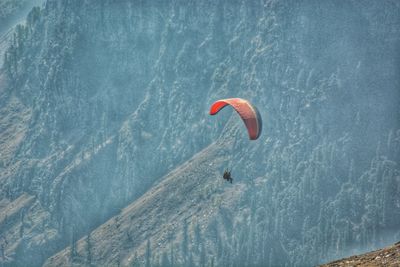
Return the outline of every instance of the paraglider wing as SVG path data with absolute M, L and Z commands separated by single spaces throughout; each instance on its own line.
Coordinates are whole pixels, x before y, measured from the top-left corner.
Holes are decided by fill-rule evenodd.
M 214 115 L 218 113 L 221 109 L 228 105 L 232 106 L 241 117 L 248 131 L 249 137 L 252 140 L 256 140 L 260 136 L 262 128 L 262 122 L 261 117 L 256 107 L 252 105 L 249 101 L 239 98 L 231 98 L 219 100 L 213 103 L 210 109 L 210 115 Z

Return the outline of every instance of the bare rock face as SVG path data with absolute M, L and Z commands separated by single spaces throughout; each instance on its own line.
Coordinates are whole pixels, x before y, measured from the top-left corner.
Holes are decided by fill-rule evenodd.
M 41 6 L 33 8 L 27 16 L 25 24 L 17 26 L 7 38 L 0 79 L 0 262 L 9 266 L 72 265 L 149 265 L 223 266 L 312 265 L 347 255 L 359 247 L 373 249 L 399 239 L 400 130 L 398 58 L 399 36 L 398 4 L 393 0 L 384 3 L 349 1 L 345 3 L 310 1 L 198 1 L 183 3 L 179 1 L 63 1 L 49 0 Z M 227 108 L 216 117 L 208 117 L 208 108 L 215 99 L 235 96 L 248 99 L 258 107 L 265 124 L 263 135 L 256 141 L 248 141 L 242 122 Z M 223 184 L 220 176 L 224 168 L 232 168 L 234 184 Z

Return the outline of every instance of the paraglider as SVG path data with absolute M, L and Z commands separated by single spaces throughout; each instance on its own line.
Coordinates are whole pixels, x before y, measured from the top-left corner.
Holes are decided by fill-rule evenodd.
M 252 105 L 249 101 L 239 98 L 231 98 L 219 100 L 213 103 L 210 109 L 210 115 L 215 115 L 223 108 L 228 105 L 232 106 L 242 119 L 247 129 L 250 140 L 256 140 L 260 136 L 262 129 L 262 120 L 260 115 L 256 107 Z
M 229 105 L 233 107 L 233 108 L 239 115 L 243 121 L 247 129 L 250 140 L 254 140 L 258 139 L 261 133 L 262 129 L 262 120 L 260 114 L 255 106 L 248 101 L 244 99 L 238 98 L 231 98 L 219 100 L 213 103 L 210 109 L 210 115 L 216 115 L 220 110 Z M 231 171 L 225 170 L 223 175 L 223 179 L 231 183 L 233 182 L 233 178 L 231 176 Z

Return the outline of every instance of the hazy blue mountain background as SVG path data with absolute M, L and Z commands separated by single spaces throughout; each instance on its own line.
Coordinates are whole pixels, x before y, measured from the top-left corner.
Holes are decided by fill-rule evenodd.
M 123 1 L 67 0 L 28 1 L 23 6 L 17 1 L 1 0 L 0 21 L 10 17 L 8 26 L 1 27 L 0 46 L 3 61 L 0 73 L 0 261 L 3 266 L 76 265 L 141 266 L 309 266 L 387 245 L 400 239 L 400 3 L 396 1 L 319 1 L 315 0 L 217 1 Z M 229 97 L 244 97 L 257 106 L 264 120 L 263 135 L 256 141 L 249 141 L 243 124 L 232 110 L 227 108 L 215 117 L 208 116 L 208 109 L 214 100 Z M 24 8 L 33 3 L 40 5 L 31 9 L 22 25 L 14 26 Z M 224 184 L 221 178 L 223 169 L 232 168 L 234 185 Z

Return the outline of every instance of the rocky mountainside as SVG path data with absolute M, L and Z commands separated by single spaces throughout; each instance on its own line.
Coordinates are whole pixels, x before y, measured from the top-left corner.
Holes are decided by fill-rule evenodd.
M 117 265 L 141 264 L 239 266 L 276 265 L 299 266 L 317 264 L 356 253 L 360 248 L 372 250 L 400 239 L 400 135 L 399 20 L 400 5 L 395 1 L 348 1 L 344 2 L 311 0 L 219 1 L 66 1 L 49 0 L 31 10 L 24 25 L 17 26 L 7 46 L 0 75 L 0 260 L 4 266 L 76 264 Z M 215 99 L 235 96 L 249 99 L 258 107 L 264 120 L 264 132 L 258 141 L 250 142 L 237 115 L 227 108 L 216 117 L 208 117 L 208 108 Z M 220 178 L 223 168 L 232 168 L 234 184 L 223 184 Z
M 329 263 L 321 266 L 322 267 L 335 267 L 356 266 L 372 267 L 379 266 L 389 266 L 393 267 L 400 266 L 400 241 L 394 245 L 375 251 L 360 255 L 354 256 Z
M 4 50 L 6 50 L 9 42 L 11 39 L 13 32 L 15 26 L 20 23 L 24 23 L 26 16 L 32 8 L 33 6 L 37 6 L 44 2 L 44 0 L 0 0 L 0 61 L 2 64 L 3 60 Z
M 45 1 L 41 0 L 0 0 L 0 35 L 3 35 L 4 32 L 9 30 L 15 22 L 23 21 L 27 14 L 33 6 L 39 6 Z
M 62 251 L 48 260 L 45 264 L 50 266 L 91 265 L 116 265 L 131 266 L 137 264 L 153 265 L 158 264 L 174 266 L 181 262 L 193 266 L 194 262 L 198 262 L 203 265 L 210 264 L 208 256 L 217 250 L 212 239 L 220 237 L 214 233 L 228 236 L 233 233 L 225 233 L 223 226 L 233 227 L 232 212 L 244 198 L 247 190 L 246 185 L 225 183 L 223 179 L 217 179 L 220 175 L 220 169 L 223 168 L 230 151 L 220 143 L 211 145 L 197 154 L 191 159 L 164 177 L 161 181 L 142 196 L 111 219 L 69 248 Z M 249 208 L 242 205 L 240 214 L 249 212 Z M 188 250 L 188 258 L 180 253 L 181 249 Z

